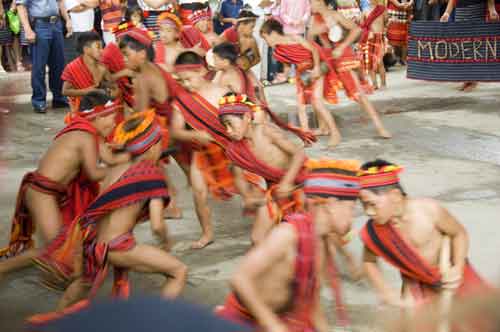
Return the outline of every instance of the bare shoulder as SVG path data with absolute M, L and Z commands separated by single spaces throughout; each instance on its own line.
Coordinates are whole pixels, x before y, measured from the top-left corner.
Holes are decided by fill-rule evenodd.
M 95 143 L 96 140 L 94 135 L 86 131 L 82 130 L 74 130 L 67 133 L 60 137 L 60 139 L 73 141 L 77 144 L 87 144 L 90 142 Z
M 423 221 L 422 217 L 428 217 L 424 219 L 431 221 L 436 221 L 447 211 L 442 204 L 438 201 L 434 199 L 430 198 L 412 198 L 408 202 L 412 212 L 419 215 L 419 219 Z

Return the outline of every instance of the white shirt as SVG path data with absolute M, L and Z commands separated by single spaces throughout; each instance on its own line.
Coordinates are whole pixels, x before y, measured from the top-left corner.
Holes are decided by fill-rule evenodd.
M 71 19 L 73 31 L 76 32 L 85 32 L 92 31 L 94 27 L 94 9 L 88 9 L 81 12 L 72 12 L 71 10 L 81 4 L 79 0 L 64 0 L 66 9 L 69 13 Z

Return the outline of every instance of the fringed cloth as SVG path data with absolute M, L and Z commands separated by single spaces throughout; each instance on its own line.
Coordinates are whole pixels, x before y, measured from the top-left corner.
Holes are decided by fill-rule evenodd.
M 313 223 L 312 216 L 308 214 L 295 214 L 287 216 L 286 222 L 293 226 L 297 234 L 298 238 L 297 254 L 295 262 L 295 271 L 293 297 L 291 310 L 278 316 L 286 324 L 290 332 L 310 332 L 314 331 L 313 313 L 315 302 L 319 288 L 318 276 L 316 274 L 316 237 Z M 223 307 L 216 313 L 220 316 L 238 323 L 242 323 L 251 324 L 255 326 L 258 324 L 253 316 L 238 299 L 233 292 L 227 298 Z
M 200 11 L 205 11 L 207 16 L 212 17 L 212 13 L 208 1 L 204 3 L 197 2 L 181 4 L 179 7 L 179 16 L 184 26 L 190 26 L 194 25 L 194 23 L 191 19 L 192 15 L 196 12 L 202 10 Z
M 355 22 L 359 22 L 361 18 L 361 11 L 358 5 L 349 5 L 343 6 L 341 5 L 336 8 L 337 12 L 341 14 L 348 19 L 353 21 Z
M 362 62 L 362 68 L 365 73 L 372 72 L 376 72 L 383 58 L 385 46 L 384 43 L 384 37 L 383 33 L 374 33 L 369 37 L 368 37 L 367 41 L 359 44 L 361 54 Z
M 45 283 L 53 288 L 64 289 L 76 278 L 82 276 L 84 281 L 92 285 L 91 297 L 93 297 L 104 281 L 107 271 L 108 265 L 106 253 L 110 250 L 130 250 L 135 244 L 133 236 L 127 233 L 108 243 L 97 243 L 97 232 L 99 220 L 117 210 L 133 204 L 145 202 L 155 198 L 164 198 L 168 204 L 169 198 L 163 170 L 150 161 L 142 161 L 130 167 L 119 179 L 96 198 L 83 214 L 73 220 L 71 224 L 64 228 L 55 239 L 46 247 L 35 261 L 40 268 L 48 273 Z M 129 287 L 126 277 L 126 271 L 115 267 L 115 281 L 113 291 L 115 295 L 127 296 Z M 148 210 L 147 203 L 137 222 L 146 220 Z
M 16 202 L 16 209 L 12 221 L 11 231 L 9 244 L 6 248 L 0 249 L 0 260 L 18 255 L 27 249 L 33 248 L 35 244 L 32 238 L 36 228 L 36 226 L 33 222 L 25 203 L 25 192 L 29 188 L 42 193 L 55 196 L 59 204 L 63 220 L 64 225 L 69 224 L 78 215 L 84 211 L 87 207 L 97 196 L 99 191 L 99 187 L 98 183 L 90 181 L 81 170 L 78 175 L 66 186 L 56 182 L 48 178 L 37 172 L 32 172 L 28 173 L 23 177 L 17 197 Z M 97 146 L 97 131 L 86 119 L 76 118 L 73 122 L 56 135 L 55 140 L 67 133 L 75 130 L 88 132 L 95 137 Z
M 197 93 L 188 91 L 184 89 L 179 89 L 174 101 L 175 105 L 182 113 L 187 124 L 193 129 L 207 132 L 214 138 L 215 142 L 204 147 L 196 147 L 191 144 L 191 151 L 197 150 L 192 154 L 207 183 L 211 192 L 215 198 L 224 199 L 228 199 L 237 192 L 234 183 L 234 176 L 229 167 L 230 162 L 224 152 L 223 147 L 227 147 L 231 141 L 228 137 L 225 128 L 218 119 L 218 109 Z M 255 185 L 259 185 L 261 181 L 254 175 L 246 172 L 245 176 L 246 180 Z
M 273 112 L 271 110 L 265 102 L 256 95 L 256 89 L 247 73 L 243 69 L 239 68 L 238 69 L 243 88 L 243 93 L 255 104 L 260 105 L 263 111 L 265 111 L 272 121 L 275 124 L 282 129 L 293 133 L 306 143 L 312 143 L 317 141 L 317 138 L 311 132 L 307 132 L 300 129 L 300 128 L 289 125 Z
M 273 55 L 277 61 L 284 63 L 297 65 L 296 76 L 296 82 L 297 92 L 301 103 L 306 104 L 310 104 L 313 90 L 317 81 L 307 84 L 301 78 L 302 74 L 312 69 L 313 67 L 313 61 L 311 52 L 299 44 L 290 44 L 288 45 L 277 45 L 274 50 Z M 339 88 L 339 81 L 332 63 L 328 55 L 320 46 L 315 43 L 312 44 L 319 50 L 321 60 L 325 63 L 328 68 L 328 72 L 324 75 L 323 96 L 326 101 L 331 104 L 338 104 L 337 91 Z
M 76 89 L 85 89 L 90 87 L 96 84 L 93 77 L 92 73 L 84 62 L 82 56 L 80 56 L 75 59 L 66 65 L 60 79 L 69 83 Z M 72 114 L 78 112 L 81 100 L 81 96 L 76 96 L 74 97 L 68 97 Z
M 401 47 L 406 47 L 408 43 L 409 14 L 407 10 L 400 9 L 390 2 L 389 1 L 388 8 L 388 12 L 389 20 L 387 30 L 387 37 L 389 42 L 392 46 Z
M 126 69 L 124 57 L 116 43 L 110 43 L 103 49 L 101 57 L 101 62 L 108 70 L 110 72 L 114 74 Z M 134 105 L 134 100 L 132 88 L 132 83 L 129 77 L 121 77 L 117 82 L 122 94 L 124 100 L 128 106 L 133 107 Z
M 361 231 L 360 236 L 365 246 L 372 251 L 375 255 L 380 256 L 390 264 L 396 267 L 400 272 L 402 276 L 410 285 L 411 291 L 416 301 L 420 303 L 425 302 L 430 300 L 440 292 L 441 282 L 442 277 L 438 267 L 430 265 L 402 236 L 399 232 L 392 224 L 378 225 L 370 219 Z M 459 296 L 465 296 L 474 293 L 484 291 L 490 287 L 487 285 L 475 271 L 469 263 L 467 263 L 464 270 L 463 281 L 456 293 Z

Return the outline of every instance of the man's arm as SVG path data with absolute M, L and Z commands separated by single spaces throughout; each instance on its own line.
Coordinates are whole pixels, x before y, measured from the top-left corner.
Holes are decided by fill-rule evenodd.
M 91 92 L 96 91 L 98 90 L 96 86 L 96 85 L 91 86 L 87 88 L 81 89 L 77 89 L 72 86 L 72 84 L 67 81 L 64 81 L 63 84 L 62 90 L 62 94 L 69 97 L 82 96 L 89 94 Z
M 440 20 L 440 22 L 448 22 L 449 20 L 449 18 L 452 12 L 455 7 L 455 0 L 448 0 L 447 6 L 445 11 L 441 17 Z
M 148 108 L 150 103 L 150 99 L 152 98 L 150 84 L 150 79 L 145 76 L 144 74 L 140 74 L 133 82 L 133 89 L 135 96 L 135 102 L 134 109 L 139 112 L 144 111 Z
M 67 9 L 66 9 L 64 1 L 60 0 L 59 1 L 59 6 L 60 14 L 65 21 L 67 33 L 66 34 L 66 38 L 68 38 L 71 36 L 73 32 L 72 27 L 72 23 L 70 17 L 69 17 Z
M 212 137 L 208 133 L 200 131 L 186 129 L 186 123 L 181 111 L 175 106 L 173 106 L 172 122 L 170 127 L 171 137 L 177 140 L 190 142 L 192 141 L 196 141 L 204 145 L 206 145 L 213 141 Z
M 130 154 L 126 152 L 114 153 L 113 152 L 110 145 L 102 140 L 101 141 L 99 145 L 99 159 L 107 165 L 112 166 L 128 162 L 132 159 L 131 158 Z
M 363 256 L 363 267 L 365 271 L 367 277 L 371 284 L 374 288 L 382 302 L 387 304 L 396 306 L 401 307 L 403 306 L 401 298 L 400 293 L 390 287 L 385 281 L 377 263 L 377 259 L 375 255 L 366 247 L 364 247 Z
M 299 146 L 288 139 L 280 130 L 267 126 L 265 127 L 266 132 L 274 144 L 291 157 L 291 160 L 289 164 L 288 169 L 284 176 L 281 180 L 278 187 L 278 195 L 289 195 L 294 189 L 294 183 L 297 176 L 303 167 L 304 161 L 306 157 L 303 146 Z
M 28 12 L 26 7 L 25 4 L 26 1 L 17 1 L 18 4 L 17 7 L 18 14 L 23 28 L 24 29 L 26 38 L 28 42 L 33 43 L 36 41 L 36 34 L 33 30 L 30 23 L 28 16 Z
M 257 290 L 256 283 L 259 277 L 266 273 L 277 263 L 282 261 L 287 254 L 289 249 L 296 244 L 296 236 L 292 226 L 285 224 L 281 224 L 273 229 L 269 235 L 260 244 L 255 247 L 245 256 L 230 283 L 233 289 L 246 307 L 256 319 L 260 326 L 264 327 L 266 331 L 272 332 L 277 331 L 286 331 L 287 329 L 276 314 L 266 304 Z
M 107 173 L 108 169 L 107 167 L 102 167 L 98 166 L 98 152 L 96 149 L 96 143 L 94 137 L 87 133 L 81 133 L 80 144 L 81 144 L 82 162 L 82 167 L 89 180 L 97 182 L 103 180 Z
M 346 38 L 345 38 L 337 45 L 332 53 L 332 55 L 336 58 L 340 57 L 343 53 L 345 48 L 349 46 L 354 43 L 361 33 L 360 27 L 350 20 L 346 18 L 341 14 L 337 12 L 332 12 L 333 16 L 332 16 L 336 21 L 344 30 L 348 30 L 349 32 Z
M 430 213 L 432 213 L 436 221 L 436 227 L 442 234 L 450 237 L 451 241 L 451 247 L 452 266 L 448 274 L 443 276 L 443 282 L 450 284 L 457 284 L 461 279 L 465 265 L 469 247 L 469 242 L 468 235 L 465 229 L 449 212 L 449 211 L 434 200 L 429 200 L 429 204 L 431 205 L 431 209 Z
M 251 60 L 249 66 L 249 68 L 251 68 L 261 62 L 260 52 L 256 41 L 255 38 L 252 38 L 251 47 L 250 46 L 252 57 L 249 59 Z
M 488 10 L 490 19 L 494 21 L 499 20 L 499 16 L 496 10 L 495 4 L 495 0 L 488 0 Z
M 154 237 L 157 242 L 157 244 L 164 248 L 167 251 L 169 251 L 168 229 L 163 219 L 164 203 L 162 198 L 156 198 L 149 201 L 149 214 L 151 226 L 151 230 Z

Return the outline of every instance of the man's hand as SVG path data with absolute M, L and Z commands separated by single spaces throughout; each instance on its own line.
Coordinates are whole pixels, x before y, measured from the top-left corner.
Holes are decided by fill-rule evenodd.
M 441 17 L 440 19 L 441 20 L 439 21 L 444 23 L 449 21 L 450 16 L 449 14 L 445 12 Z
M 336 59 L 340 58 L 343 54 L 346 46 L 343 44 L 339 44 L 332 52 L 332 57 Z
M 290 184 L 284 183 L 279 183 L 275 192 L 275 193 L 278 198 L 285 198 L 290 196 L 296 188 L 295 186 Z
M 0 28 L 4 28 L 6 23 L 6 17 L 4 12 L 2 12 L 4 11 L 0 12 Z
M 66 31 L 67 29 L 66 38 L 67 38 L 71 37 L 73 33 L 73 30 L 71 20 L 67 20 L 66 23 Z
M 29 27 L 24 27 L 25 31 L 25 35 L 26 39 L 29 43 L 35 43 L 36 41 L 36 33 Z
M 499 16 L 498 12 L 494 9 L 490 11 L 489 16 L 490 20 L 493 21 L 497 21 L 499 20 Z
M 204 131 L 199 131 L 201 132 L 197 132 L 197 136 L 196 139 L 199 143 L 203 145 L 207 145 L 213 142 L 214 140 L 212 136 L 208 133 Z
M 455 265 L 447 271 L 443 273 L 441 281 L 442 283 L 442 288 L 447 289 L 457 289 L 460 285 L 462 281 L 463 275 L 463 269 L 460 267 Z

